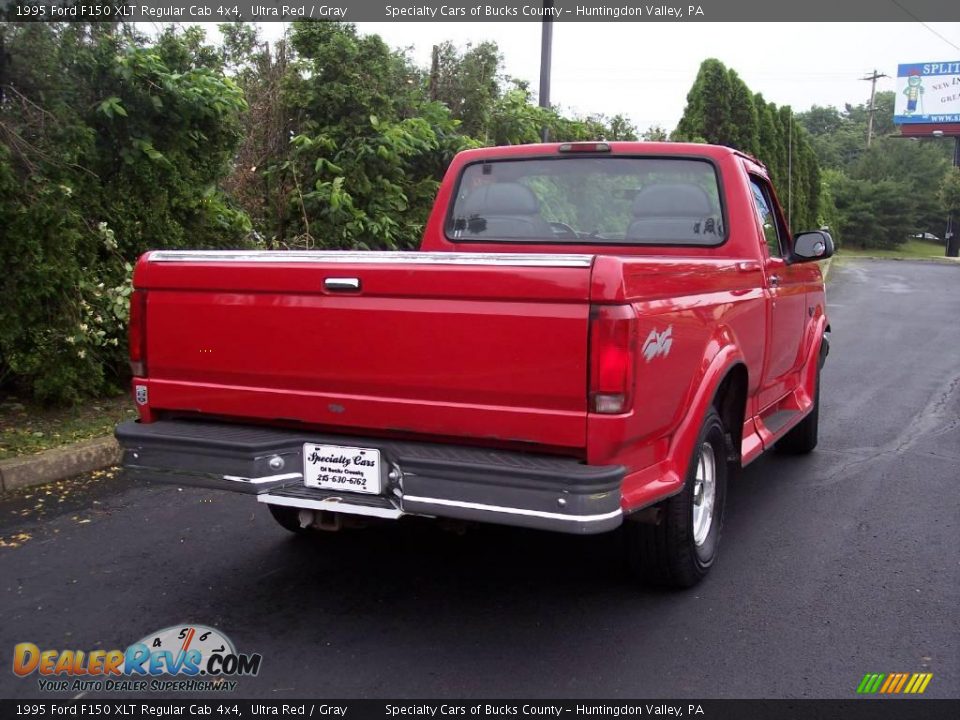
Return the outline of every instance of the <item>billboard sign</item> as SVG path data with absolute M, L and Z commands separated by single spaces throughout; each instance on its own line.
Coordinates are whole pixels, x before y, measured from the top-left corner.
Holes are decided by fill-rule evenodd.
M 894 119 L 895 124 L 932 123 L 960 123 L 960 61 L 905 64 L 899 65 L 897 74 Z

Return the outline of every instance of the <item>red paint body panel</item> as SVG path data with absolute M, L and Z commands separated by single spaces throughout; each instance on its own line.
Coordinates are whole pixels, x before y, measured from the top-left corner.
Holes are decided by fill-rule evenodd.
M 580 449 L 585 443 L 589 268 L 366 267 L 286 264 L 269 266 L 146 262 L 136 277 L 137 286 L 148 290 L 148 341 L 152 408 L 272 420 L 282 419 L 329 427 L 486 438 Z M 362 280 L 362 294 L 332 295 L 322 291 L 324 277 L 356 276 Z
M 792 427 L 810 408 L 819 346 L 826 323 L 822 277 L 816 263 L 791 264 L 769 257 L 749 187 L 749 173 L 766 179 L 764 168 L 728 148 L 701 145 L 613 142 L 610 154 L 707 158 L 717 167 L 727 228 L 727 241 L 716 247 L 474 242 L 452 241 L 443 233 L 449 205 L 462 168 L 479 160 L 557 156 L 557 144 L 471 150 L 456 156 L 441 186 L 422 242 L 423 263 L 299 261 L 293 252 L 288 261 L 266 263 L 250 260 L 155 262 L 146 254 L 136 266 L 135 286 L 147 292 L 147 377 L 136 381 L 149 387 L 149 403 L 140 408 L 144 422 L 166 413 L 194 413 L 262 423 L 297 424 L 333 432 L 357 432 L 573 455 L 591 464 L 626 466 L 622 505 L 627 511 L 651 504 L 680 490 L 705 411 L 732 367 L 744 367 L 747 379 L 742 448 L 743 463 L 753 460 L 789 428 L 768 429 L 762 419 L 778 409 L 798 409 Z M 630 305 L 636 316 L 632 403 L 624 414 L 606 415 L 588 411 L 591 306 Z M 588 257 L 577 266 L 512 266 L 494 257 L 489 264 L 445 264 L 437 253 L 580 254 Z M 323 285 L 327 277 L 358 279 L 357 292 L 330 292 Z M 644 353 L 648 341 L 670 337 L 668 353 Z

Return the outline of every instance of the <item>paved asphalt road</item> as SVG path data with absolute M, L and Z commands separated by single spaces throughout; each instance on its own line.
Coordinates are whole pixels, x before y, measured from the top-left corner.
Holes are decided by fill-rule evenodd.
M 960 267 L 926 263 L 845 261 L 834 269 L 828 293 L 835 343 L 823 376 L 821 447 L 806 459 L 762 458 L 731 487 L 721 558 L 705 584 L 685 593 L 651 592 L 623 580 L 612 537 L 579 538 L 483 527 L 460 537 L 425 523 L 293 540 L 250 498 L 163 486 L 130 486 L 122 480 L 67 483 L 70 495 L 60 504 L 56 494 L 9 498 L 0 503 L 0 537 L 32 535 L 18 547 L 0 550 L 0 698 L 38 696 L 36 680 L 17 679 L 8 670 L 14 642 L 30 641 L 47 648 L 122 648 L 156 629 L 189 621 L 212 625 L 229 634 L 241 651 L 263 653 L 262 673 L 241 683 L 239 697 L 774 697 L 851 697 L 864 672 L 933 672 L 926 696 L 957 698 L 960 689 Z M 49 509 L 39 514 L 32 508 L 39 496 Z

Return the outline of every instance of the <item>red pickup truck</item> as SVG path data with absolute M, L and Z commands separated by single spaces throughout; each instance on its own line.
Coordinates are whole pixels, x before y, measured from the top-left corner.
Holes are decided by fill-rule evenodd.
M 755 159 L 728 148 L 696 144 L 597 142 L 498 147 L 465 151 L 454 159 L 441 186 L 418 252 L 153 251 L 141 256 L 135 270 L 130 326 L 130 354 L 139 420 L 117 426 L 125 467 L 134 477 L 253 494 L 287 530 L 336 529 L 351 521 L 412 515 L 514 525 L 570 533 L 623 532 L 630 569 L 655 583 L 686 587 L 702 579 L 716 559 L 727 485 L 734 473 L 768 449 L 806 453 L 817 443 L 819 373 L 830 342 L 820 261 L 833 253 L 832 238 L 822 230 L 791 235 L 765 170 Z

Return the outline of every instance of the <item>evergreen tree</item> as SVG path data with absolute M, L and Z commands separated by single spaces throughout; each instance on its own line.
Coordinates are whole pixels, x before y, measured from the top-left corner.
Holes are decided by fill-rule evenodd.
M 735 138 L 731 112 L 731 85 L 729 75 L 724 65 L 717 59 L 708 59 L 702 63 L 696 79 L 687 97 L 687 107 L 675 133 L 675 139 L 693 141 L 701 138 L 711 144 L 731 145 Z
M 758 147 L 756 157 L 766 165 L 773 181 L 776 185 L 778 179 L 775 174 L 774 160 L 779 156 L 777 131 L 774 121 L 772 112 L 761 94 L 757 93 L 753 97 L 753 102 L 758 120 Z
M 730 90 L 729 106 L 730 114 L 731 146 L 755 157 L 759 156 L 759 123 L 758 114 L 752 96 L 748 87 L 734 70 L 730 68 L 728 75 Z
M 809 229 L 816 226 L 821 198 L 819 164 L 807 133 L 798 123 L 789 107 L 779 108 L 772 103 L 766 103 L 761 94 L 753 95 L 745 83 L 733 69 L 728 69 L 717 59 L 708 59 L 703 62 L 687 98 L 687 106 L 673 137 L 678 140 L 704 141 L 732 147 L 755 157 L 765 165 L 793 228 Z

